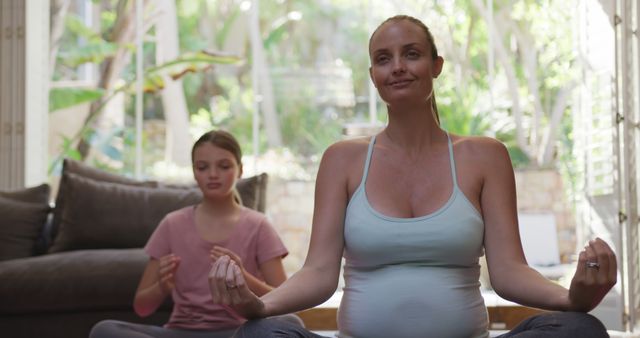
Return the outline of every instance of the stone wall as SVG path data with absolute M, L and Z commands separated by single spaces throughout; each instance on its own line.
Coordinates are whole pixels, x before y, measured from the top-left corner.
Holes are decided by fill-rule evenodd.
M 292 273 L 298 270 L 303 265 L 306 255 L 309 243 L 313 211 L 314 190 L 315 186 L 313 181 L 303 180 L 283 180 L 270 174 L 267 192 L 267 215 L 278 232 L 290 252 L 289 256 L 284 260 L 285 268 L 288 273 Z
M 290 254 L 284 261 L 286 270 L 289 274 L 295 272 L 302 266 L 307 253 L 310 236 L 313 211 L 314 187 L 314 180 L 283 180 L 272 174 L 269 178 L 269 184 L 267 200 L 267 214 L 274 226 L 278 231 L 289 250 Z M 519 170 L 515 173 L 516 179 L 518 206 L 520 211 L 533 212 L 551 212 L 555 214 L 558 233 L 558 245 L 562 262 L 568 262 L 575 251 L 575 223 L 571 205 L 565 197 L 562 179 L 559 173 L 554 170 Z
M 517 192 L 518 210 L 525 212 L 552 212 L 555 216 L 557 231 L 558 246 L 562 263 L 569 263 L 576 250 L 576 222 L 573 207 L 566 195 L 561 175 L 556 170 L 550 169 L 537 169 L 535 170 L 516 170 L 515 175 Z

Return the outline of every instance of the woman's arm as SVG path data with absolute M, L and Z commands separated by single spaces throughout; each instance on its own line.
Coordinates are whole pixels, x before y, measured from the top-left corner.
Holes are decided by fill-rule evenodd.
M 277 257 L 262 263 L 259 267 L 261 273 L 264 279 L 264 282 L 249 274 L 248 274 L 250 278 L 254 278 L 258 283 L 253 282 L 259 287 L 251 288 L 251 289 L 256 295 L 261 296 L 281 285 L 287 278 L 281 257 Z M 251 286 L 251 282 L 247 277 L 247 281 Z
M 506 148 L 499 142 L 486 138 L 479 138 L 474 145 L 477 151 L 483 155 L 479 165 L 483 179 L 480 201 L 485 225 L 485 236 L 484 240 L 486 255 L 491 283 L 498 295 L 506 299 L 525 305 L 549 310 L 574 311 L 588 311 L 597 305 L 616 281 L 616 264 L 615 256 L 609 247 L 601 240 L 592 241 L 580 254 L 580 260 L 571 287 L 571 291 L 549 280 L 527 264 L 521 244 L 518 227 L 516 193 L 514 173 Z M 599 270 L 587 269 L 585 265 L 586 260 L 600 262 L 601 266 Z
M 264 282 L 242 268 L 242 274 L 249 289 L 257 296 L 262 296 L 271 291 L 276 287 L 282 284 L 287 279 L 281 257 L 277 257 L 262 263 L 259 267 L 261 273 L 264 278 Z M 233 262 L 237 265 L 236 261 Z
M 175 272 L 180 262 L 179 257 L 172 254 L 161 257 L 161 260 L 151 258 L 147 264 L 135 295 L 134 302 L 134 310 L 140 317 L 145 317 L 155 312 L 165 299 L 171 292 L 175 286 L 174 277 L 175 279 Z
M 211 258 L 214 262 L 219 258 L 225 255 L 229 257 L 240 268 L 244 278 L 250 290 L 258 296 L 261 296 L 265 294 L 281 284 L 287 279 L 281 257 L 276 257 L 263 263 L 258 268 L 265 281 L 263 281 L 247 271 L 242 264 L 242 259 L 235 253 L 227 248 L 216 246 L 211 251 Z
M 332 295 L 337 286 L 344 242 L 343 228 L 346 206 L 348 202 L 347 175 L 347 168 L 353 158 L 348 152 L 346 143 L 339 143 L 331 146 L 323 155 L 316 181 L 313 222 L 309 249 L 306 260 L 302 268 L 278 287 L 260 298 L 251 292 L 239 268 L 232 260 L 221 258 L 215 262 L 210 275 L 210 284 L 214 301 L 226 302 L 247 318 L 272 316 L 306 309 L 321 303 Z M 238 288 L 227 289 L 225 285 L 238 285 Z

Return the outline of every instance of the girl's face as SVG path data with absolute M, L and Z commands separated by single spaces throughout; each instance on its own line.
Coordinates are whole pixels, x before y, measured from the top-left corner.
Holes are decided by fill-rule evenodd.
M 439 75 L 442 69 L 443 60 L 439 57 L 434 60 L 432 56 L 430 46 L 424 31 L 417 25 L 407 20 L 389 21 L 381 26 L 371 39 L 370 48 L 371 65 L 370 70 L 370 76 L 382 99 L 388 104 L 418 100 L 426 103 L 433 89 L 433 79 Z
M 205 143 L 194 149 L 193 164 L 193 169 L 194 177 L 205 198 L 217 199 L 224 198 L 233 198 L 233 189 L 238 179 L 241 175 L 242 171 L 233 154 L 229 151 L 209 143 Z

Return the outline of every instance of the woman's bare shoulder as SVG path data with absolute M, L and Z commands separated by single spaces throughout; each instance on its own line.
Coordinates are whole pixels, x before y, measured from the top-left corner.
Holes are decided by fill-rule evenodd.
M 505 145 L 495 138 L 484 136 L 468 136 L 452 135 L 452 140 L 456 153 L 478 160 L 490 162 L 495 160 L 504 159 L 506 154 L 508 158 L 508 153 Z
M 335 143 L 328 147 L 324 153 L 320 165 L 318 175 L 318 179 L 329 179 L 333 181 L 347 182 L 350 187 L 360 176 L 364 163 L 370 138 L 353 138 L 355 139 L 342 140 Z
M 475 173 L 484 178 L 493 176 L 497 174 L 504 175 L 513 169 L 510 157 L 506 147 L 503 143 L 496 139 L 484 136 L 452 136 L 453 143 L 456 162 L 459 166 L 460 170 L 465 171 L 467 176 Z
M 338 141 L 328 147 L 323 156 L 323 160 L 327 160 L 332 162 L 336 161 L 341 163 L 348 162 L 353 162 L 354 159 L 365 154 L 371 138 L 369 137 L 364 137 L 360 138 L 356 138 Z

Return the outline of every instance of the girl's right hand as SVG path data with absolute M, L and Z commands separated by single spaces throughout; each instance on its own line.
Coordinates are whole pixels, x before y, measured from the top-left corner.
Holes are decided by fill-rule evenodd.
M 158 282 L 163 292 L 169 295 L 175 287 L 175 274 L 178 267 L 180 263 L 180 258 L 174 254 L 169 254 L 160 258 L 159 262 L 158 271 Z
M 227 305 L 233 308 L 239 314 L 248 319 L 265 317 L 265 311 L 264 304 L 260 298 L 251 291 L 247 284 L 241 269 L 236 262 L 226 255 L 215 260 L 209 274 L 209 285 L 214 303 Z

